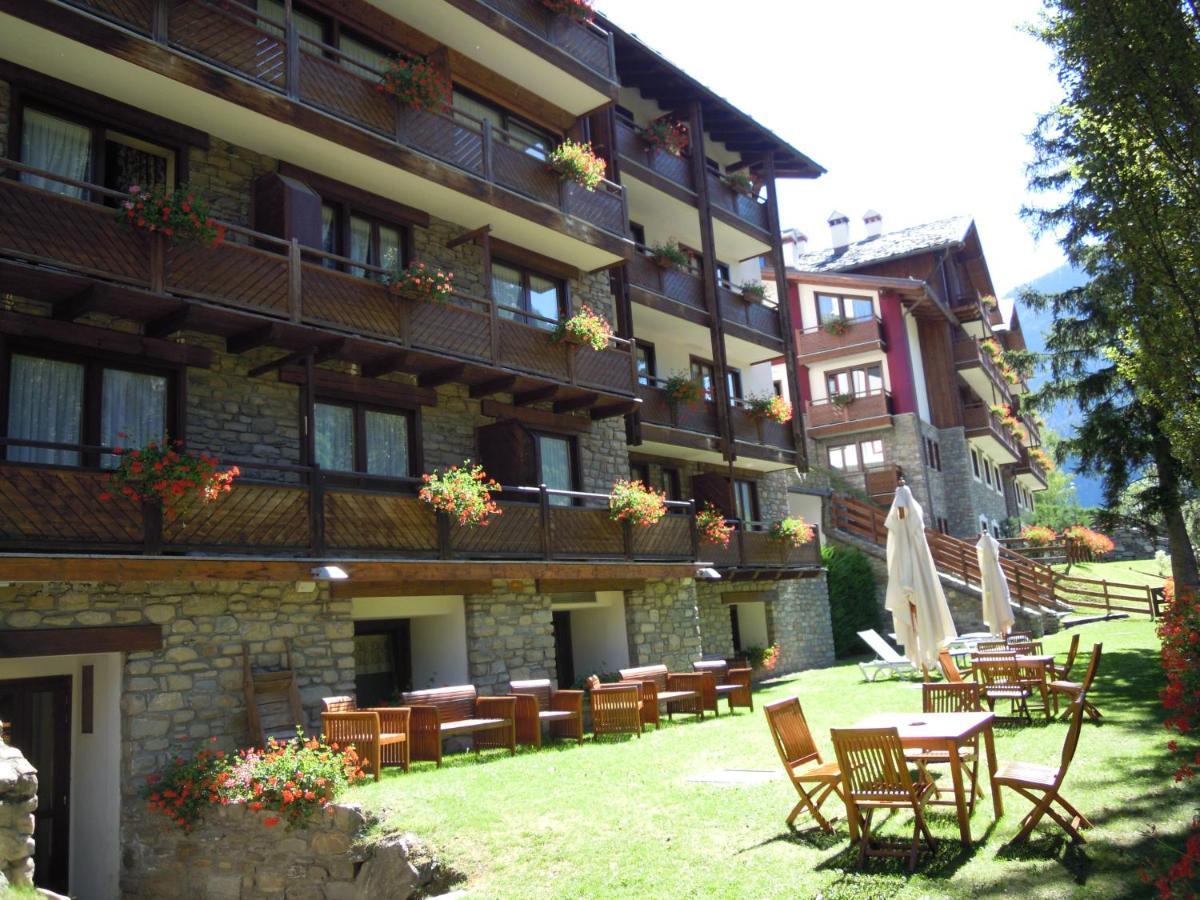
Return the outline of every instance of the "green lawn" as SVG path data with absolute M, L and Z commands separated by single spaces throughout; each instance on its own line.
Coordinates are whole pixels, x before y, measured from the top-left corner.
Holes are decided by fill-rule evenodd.
M 940 849 L 910 877 L 898 860 L 870 860 L 867 872 L 856 871 L 843 820 L 833 837 L 812 829 L 802 817 L 793 833 L 783 820 L 797 798 L 783 778 L 752 786 L 717 786 L 688 780 L 723 768 L 781 771 L 760 706 L 775 699 L 798 694 L 823 751 L 829 752 L 828 729 L 877 710 L 918 711 L 920 687 L 905 681 L 865 684 L 852 662 L 779 680 L 756 695 L 756 710 L 694 724 L 687 715 L 640 739 L 612 740 L 529 753 L 455 757 L 440 770 L 419 763 L 411 774 L 389 771 L 381 783 L 355 788 L 348 799 L 362 803 L 381 819 L 380 829 L 413 831 L 431 844 L 447 864 L 467 876 L 462 886 L 471 897 L 822 897 L 1117 896 L 1144 893 L 1135 876 L 1139 862 L 1159 844 L 1147 833 L 1152 825 L 1166 836 L 1181 831 L 1198 799 L 1174 787 L 1156 695 L 1161 679 L 1152 623 L 1131 619 L 1082 626 L 1084 646 L 1103 641 L 1105 652 L 1093 697 L 1106 716 L 1102 725 L 1087 724 L 1064 793 L 1097 824 L 1085 845 L 1071 847 L 1048 819 L 1024 849 L 1005 848 L 1028 804 L 1006 790 L 1004 818 L 994 823 L 989 799 L 977 806 L 972 822 L 975 847 L 961 848 L 951 810 L 938 807 L 931 818 Z M 1056 724 L 997 730 L 999 758 L 1055 764 L 1067 726 Z M 1064 652 L 1069 633 L 1046 639 L 1047 652 Z M 907 829 L 907 815 L 889 821 L 886 831 L 899 834 Z
M 1143 560 L 1085 563 L 1073 564 L 1068 571 L 1065 564 L 1053 566 L 1054 570 L 1076 577 L 1156 587 L 1162 587 L 1165 578 L 1159 574 L 1158 564 L 1152 559 Z M 1165 567 L 1165 575 L 1170 575 L 1170 564 Z

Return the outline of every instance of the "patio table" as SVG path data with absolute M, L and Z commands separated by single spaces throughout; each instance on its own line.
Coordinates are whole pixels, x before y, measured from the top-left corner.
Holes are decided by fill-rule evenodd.
M 994 714 L 990 712 L 957 712 L 953 713 L 877 713 L 855 723 L 854 728 L 897 728 L 901 745 L 907 749 L 946 750 L 948 755 L 961 841 L 964 846 L 971 845 L 971 831 L 959 749 L 977 735 L 982 735 L 986 757 L 994 814 L 997 819 L 1003 815 L 1003 804 L 999 789 L 994 780 L 997 764 L 994 743 L 993 726 Z M 849 807 L 848 816 L 852 841 L 858 839 L 858 824 Z

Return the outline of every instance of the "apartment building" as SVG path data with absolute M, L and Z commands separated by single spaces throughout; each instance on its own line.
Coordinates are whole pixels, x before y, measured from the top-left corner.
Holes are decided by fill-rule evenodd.
M 610 22 L 575 22 L 534 0 L 316 1 L 262 0 L 51 0 L 0 6 L 0 357 L 0 718 L 43 775 L 36 837 L 38 882 L 81 898 L 117 896 L 121 865 L 137 866 L 142 782 L 188 741 L 248 742 L 242 667 L 293 666 L 310 725 L 323 695 L 357 693 L 363 704 L 386 702 L 405 689 L 465 683 L 503 694 L 510 679 L 551 676 L 565 685 L 598 671 L 662 662 L 679 671 L 702 657 L 779 643 L 783 671 L 830 661 L 828 601 L 815 544 L 792 549 L 770 540 L 769 525 L 787 515 L 786 484 L 807 453 L 801 421 L 780 423 L 753 414 L 755 395 L 798 395 L 795 308 L 762 299 L 760 259 L 779 272 L 776 297 L 786 290 L 775 181 L 822 174 L 811 160 Z M 211 504 L 184 503 L 175 517 L 109 490 L 115 447 L 136 448 L 166 437 L 241 469 L 229 492 Z M 460 526 L 418 499 L 421 476 L 472 459 L 502 484 L 499 519 L 485 527 Z M 210 204 L 224 240 L 186 242 L 120 220 L 132 191 L 183 185 Z M 416 60 L 452 85 L 445 108 L 410 108 L 381 88 L 388 58 Z M 638 529 L 610 519 L 607 496 L 614 482 L 633 475 L 665 490 L 673 505 L 658 524 Z M 607 163 L 606 178 L 591 191 L 548 170 L 548 154 L 566 139 L 590 141 Z M 416 301 L 389 288 L 390 275 L 417 262 L 455 276 L 447 302 Z M 602 351 L 555 339 L 559 323 L 585 305 L 611 321 L 616 335 Z M 700 544 L 692 513 L 707 502 L 724 511 L 736 528 L 729 547 Z M 685 125 L 687 146 L 662 149 L 648 134 Z M 665 390 L 679 372 L 699 396 L 680 403 Z M 671 244 L 675 262 L 653 261 L 654 248 Z
M 786 233 L 789 294 L 796 334 L 800 395 L 811 466 L 809 480 L 863 493 L 882 505 L 889 504 L 901 475 L 926 507 L 929 526 L 963 539 L 985 530 L 999 536 L 1005 522 L 1032 508 L 1033 495 L 1046 487 L 1045 458 L 1041 456 L 1038 420 L 1021 407 L 1028 384 L 1006 361 L 1004 351 L 1025 349 L 1019 317 L 1012 302 L 998 303 L 977 229 L 971 217 L 956 217 L 884 233 L 880 214 L 870 210 L 863 218 L 863 237 L 851 241 L 849 218 L 839 212 L 830 216 L 831 244 L 828 250 L 810 251 L 804 234 Z

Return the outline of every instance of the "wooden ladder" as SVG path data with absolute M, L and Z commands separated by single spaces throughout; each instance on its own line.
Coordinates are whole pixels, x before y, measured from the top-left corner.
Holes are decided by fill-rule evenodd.
M 291 658 L 290 645 L 287 646 L 284 669 L 256 669 L 252 668 L 247 644 L 243 644 L 243 683 L 246 705 L 248 726 L 252 742 L 260 742 L 260 746 L 265 746 L 270 738 L 283 741 L 295 738 L 297 727 L 303 727 L 304 716 Z

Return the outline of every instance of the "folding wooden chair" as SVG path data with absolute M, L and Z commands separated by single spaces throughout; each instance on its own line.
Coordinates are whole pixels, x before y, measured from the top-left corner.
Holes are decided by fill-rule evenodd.
M 978 661 L 975 669 L 983 694 L 983 700 L 993 712 L 997 701 L 1008 700 L 1011 706 L 1011 718 L 1020 719 L 1031 724 L 1032 720 L 1027 701 L 1031 695 L 1027 674 L 1022 666 L 1013 659 L 989 659 L 985 658 Z
M 1050 664 L 1049 669 L 1053 680 L 1065 680 L 1069 679 L 1077 655 L 1080 639 L 1080 633 L 1077 631 L 1073 634 L 1067 655 L 1066 660 L 1062 666 L 1052 663 Z
M 1034 637 L 1032 632 L 1024 631 L 1010 631 L 1006 636 L 1005 640 L 1009 643 L 1018 642 L 1032 642 Z
M 1002 763 L 992 778 L 992 784 L 1010 788 L 1035 805 L 1022 821 L 1022 828 L 1010 843 L 1021 843 L 1026 841 L 1043 816 L 1049 814 L 1076 842 L 1085 840 L 1079 829 L 1092 827 L 1092 823 L 1061 795 L 1061 788 L 1077 747 L 1086 700 L 1086 692 L 1082 692 L 1072 701 L 1070 709 L 1071 722 L 1057 768 L 1042 765 L 1016 762 Z
M 980 686 L 973 683 L 953 683 L 931 684 L 922 684 L 923 713 L 976 712 L 981 711 Z M 968 767 L 971 789 L 968 801 L 969 815 L 973 813 L 976 796 L 983 796 L 978 780 L 979 748 L 977 735 L 969 745 L 958 748 L 960 760 Z M 926 769 L 929 764 L 949 764 L 949 752 L 944 750 L 906 750 L 906 758 L 917 765 L 924 781 L 933 782 Z M 956 806 L 956 799 L 941 800 L 942 791 L 935 786 L 935 798 L 930 800 L 930 804 Z
M 1085 697 L 1084 704 L 1084 710 L 1092 720 L 1100 720 L 1103 716 L 1098 709 L 1091 701 L 1086 699 L 1086 695 L 1090 690 L 1096 674 L 1102 649 L 1102 642 L 1094 645 L 1090 661 L 1082 682 L 1074 682 L 1063 680 L 1055 680 L 1050 682 L 1048 686 L 1053 698 L 1055 715 L 1059 714 L 1059 695 L 1065 695 L 1072 700 L 1081 696 Z M 1069 710 L 1063 713 L 1064 718 L 1069 714 Z
M 868 856 L 908 857 L 909 872 L 914 871 L 923 843 L 930 852 L 935 852 L 936 843 L 925 821 L 923 807 L 934 794 L 933 786 L 930 782 L 912 780 L 896 728 L 879 729 L 832 729 L 831 734 L 841 774 L 848 814 L 860 825 L 859 866 L 863 864 Z M 915 817 L 911 844 L 883 841 L 873 842 L 871 836 L 871 820 L 876 809 L 893 810 L 910 809 Z
M 939 666 L 946 682 L 950 684 L 961 684 L 966 682 L 965 676 L 971 674 L 971 669 L 965 672 L 959 668 L 950 652 L 943 648 L 939 653 L 938 658 Z
M 807 810 L 825 832 L 833 833 L 833 827 L 820 812 L 821 805 L 833 792 L 842 798 L 841 777 L 837 764 L 823 762 L 809 729 L 798 699 L 793 697 L 768 705 L 764 709 L 776 748 L 792 783 L 801 798 L 786 819 L 790 827 L 800 813 Z M 805 769 L 811 762 L 817 765 Z

